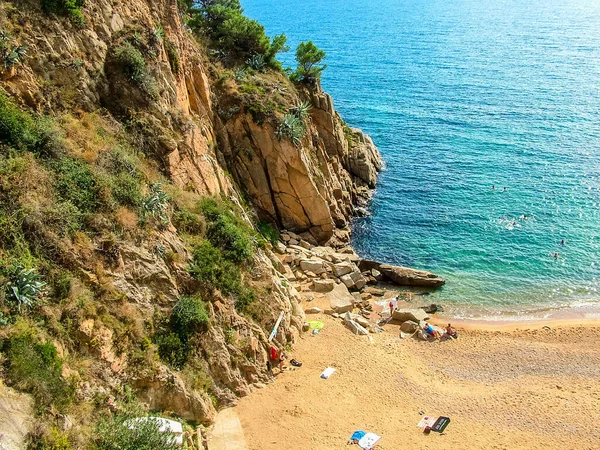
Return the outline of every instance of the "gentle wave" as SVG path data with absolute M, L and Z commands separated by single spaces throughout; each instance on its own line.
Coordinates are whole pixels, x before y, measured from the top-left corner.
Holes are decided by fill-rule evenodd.
M 444 2 L 436 0 L 358 0 L 343 3 L 312 0 L 242 0 L 248 14 L 264 23 L 269 34 L 286 33 L 293 48 L 299 41 L 311 39 L 328 52 L 328 68 L 324 73 L 323 86 L 331 93 L 340 112 L 351 125 L 361 127 L 375 139 L 387 163 L 371 206 L 372 215 L 354 222 L 354 245 L 362 255 L 430 270 L 447 278 L 447 285 L 428 298 L 445 303 L 458 314 L 503 315 L 507 312 L 537 311 L 598 302 L 600 285 L 600 68 L 600 9 L 592 2 L 553 0 L 537 4 L 513 0 Z M 294 64 L 292 51 L 283 58 L 290 65 Z

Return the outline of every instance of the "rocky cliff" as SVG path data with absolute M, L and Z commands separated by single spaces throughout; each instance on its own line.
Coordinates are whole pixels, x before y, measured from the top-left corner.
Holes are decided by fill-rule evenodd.
M 285 314 L 273 344 L 281 349 L 297 339 L 303 319 L 297 292 L 279 270 L 269 242 L 254 231 L 255 224 L 287 229 L 313 244 L 349 242 L 349 222 L 367 200 L 383 163 L 371 138 L 345 124 L 334 109 L 332 99 L 317 86 L 310 89 L 292 84 L 280 71 L 238 75 L 210 55 L 204 44 L 185 27 L 177 0 L 93 1 L 80 8 L 84 21 L 43 12 L 38 0 L 18 0 L 0 3 L 0 25 L 6 46 L 24 46 L 27 56 L 2 68 L 2 120 L 10 125 L 0 129 L 0 260 L 0 331 L 2 376 L 11 387 L 34 394 L 39 425 L 30 440 L 48 445 L 65 436 L 74 448 L 87 448 L 99 413 L 118 410 L 131 395 L 152 409 L 171 412 L 189 421 L 210 424 L 217 407 L 228 405 L 271 379 L 266 367 L 269 333 L 281 311 Z M 16 354 L 19 347 L 31 353 L 31 365 L 49 347 L 67 390 L 46 389 L 51 383 L 20 366 Z M 303 138 L 297 143 L 277 137 L 277 124 L 283 113 L 304 102 L 311 106 Z M 174 307 L 189 297 L 201 298 L 208 318 L 188 336 L 176 327 Z M 16 310 L 14 288 L 31 268 L 47 284 L 34 303 Z M 217 210 L 198 206 L 207 197 L 221 199 Z M 240 242 L 253 250 L 251 255 L 238 256 Z M 231 281 L 219 264 L 237 268 Z

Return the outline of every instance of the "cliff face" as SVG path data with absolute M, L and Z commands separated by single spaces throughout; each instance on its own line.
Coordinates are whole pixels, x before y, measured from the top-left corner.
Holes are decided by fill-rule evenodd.
M 298 293 L 273 266 L 278 261 L 269 248 L 258 248 L 242 277 L 259 295 L 251 314 L 238 312 L 236 296 L 207 289 L 189 274 L 196 236 L 173 219 L 174 213 L 211 195 L 228 198 L 233 211 L 247 224 L 260 219 L 294 232 L 315 243 L 348 242 L 348 222 L 369 196 L 382 162 L 370 137 L 345 125 L 333 107 L 331 97 L 319 89 L 298 89 L 279 73 L 258 76 L 239 85 L 231 76 L 223 82 L 224 68 L 208 59 L 207 52 L 183 24 L 176 0 L 93 1 L 83 8 L 86 24 L 77 28 L 66 18 L 43 15 L 37 0 L 22 0 L 0 4 L 1 27 L 27 48 L 28 57 L 15 69 L 3 71 L 2 88 L 21 109 L 54 118 L 62 136 L 64 152 L 70 158 L 112 175 L 102 161 L 125 145 L 133 147 L 131 158 L 139 160 L 142 193 L 150 196 L 153 183 L 160 179 L 171 197 L 166 224 L 137 226 L 135 209 L 127 205 L 91 215 L 77 232 L 60 235 L 48 226 L 56 221 L 45 206 L 62 187 L 50 180 L 46 186 L 38 181 L 60 175 L 49 160 L 29 155 L 29 173 L 14 175 L 25 188 L 17 193 L 3 186 L 9 202 L 29 212 L 22 225 L 33 253 L 49 273 L 61 269 L 72 277 L 69 292 L 23 317 L 41 341 L 53 343 L 64 361 L 63 376 L 73 380 L 76 403 L 102 398 L 111 409 L 126 385 L 152 408 L 172 411 L 188 420 L 210 423 L 217 405 L 228 405 L 270 379 L 266 370 L 268 334 L 280 312 L 285 314 L 274 344 L 279 348 L 294 342 L 301 329 L 304 314 L 298 306 Z M 152 336 L 158 332 L 158 317 L 168 315 L 181 297 L 199 292 L 207 302 L 210 327 L 193 338 L 194 349 L 184 370 L 177 370 L 158 358 Z M 276 138 L 277 116 L 304 100 L 312 105 L 305 135 L 299 144 Z M 144 57 L 133 74 L 124 69 L 124 55 L 133 41 Z M 267 116 L 255 106 L 271 95 L 277 95 L 277 104 Z M 0 328 L 0 340 L 9 338 L 17 329 Z M 0 256 L 13 258 L 13 248 L 0 246 Z M 0 298 L 0 313 L 9 314 L 7 298 Z M 91 426 L 90 411 L 76 425 Z M 248 198 L 252 206 L 248 212 L 240 205 Z M 34 324 L 36 317 L 54 326 Z M 131 82 L 140 73 L 144 82 Z M 258 89 L 250 82 L 269 84 Z

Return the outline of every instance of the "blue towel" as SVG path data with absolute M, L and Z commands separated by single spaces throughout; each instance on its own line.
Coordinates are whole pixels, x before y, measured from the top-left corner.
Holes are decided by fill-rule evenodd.
M 355 431 L 351 437 L 350 440 L 359 440 L 367 433 L 361 430 L 357 430 L 359 431 Z

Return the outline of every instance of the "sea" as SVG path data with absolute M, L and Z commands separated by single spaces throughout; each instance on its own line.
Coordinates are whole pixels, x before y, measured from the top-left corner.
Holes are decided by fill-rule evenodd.
M 600 1 L 574 0 L 241 0 L 247 15 L 261 22 L 270 36 L 285 32 L 292 50 L 279 58 L 288 66 L 295 67 L 294 50 L 298 42 L 311 40 L 327 54 L 321 85 L 334 98 L 334 105 L 347 122 L 371 135 L 386 162 L 370 207 L 370 215 L 353 222 L 353 245 L 361 256 L 434 272 L 448 280 L 443 288 L 430 294 L 424 301 L 441 304 L 452 317 L 471 319 L 549 318 L 564 314 L 578 318 L 600 318 Z

